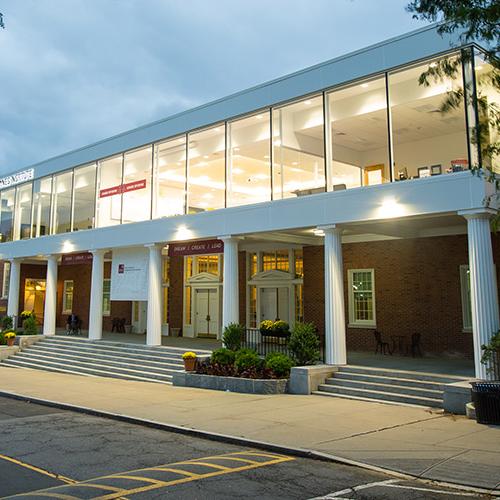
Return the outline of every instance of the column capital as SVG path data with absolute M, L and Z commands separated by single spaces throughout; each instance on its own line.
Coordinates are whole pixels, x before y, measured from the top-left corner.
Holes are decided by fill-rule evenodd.
M 144 247 L 150 249 L 148 250 L 152 251 L 156 249 L 160 249 L 161 250 L 163 248 L 164 244 L 160 243 L 147 243 L 149 244 L 144 244 Z
M 46 255 L 42 255 L 42 258 L 46 259 L 47 261 L 51 260 L 55 260 L 57 261 L 59 257 L 59 254 L 44 254 Z
M 5 259 L 6 260 L 12 264 L 13 263 L 21 263 L 23 260 L 23 258 L 19 257 L 13 257 Z
M 493 217 L 493 216 L 497 214 L 497 210 L 489 207 L 481 207 L 481 208 L 461 210 L 456 213 L 461 216 L 468 220 L 477 219 L 489 219 Z
M 94 256 L 102 256 L 106 253 L 107 249 L 92 249 L 87 251 L 92 254 Z
M 228 241 L 235 241 L 235 242 L 243 240 L 243 238 L 242 236 L 224 235 L 222 236 L 217 236 L 217 240 L 218 239 L 224 242 Z
M 326 234 L 327 233 L 338 233 L 336 234 L 342 233 L 343 229 L 343 227 L 338 224 L 331 224 L 327 225 L 320 225 L 316 227 L 317 232 L 321 231 Z

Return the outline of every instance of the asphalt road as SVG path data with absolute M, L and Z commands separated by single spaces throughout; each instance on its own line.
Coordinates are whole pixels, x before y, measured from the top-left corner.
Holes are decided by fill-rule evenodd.
M 454 499 L 483 498 L 478 495 L 462 491 L 454 491 L 426 482 L 399 480 L 387 475 L 343 465 L 273 453 L 138 426 L 0 397 L 0 498 L 16 495 L 17 499 L 65 498 L 70 499 L 186 499 L 299 499 L 322 498 L 357 499 Z

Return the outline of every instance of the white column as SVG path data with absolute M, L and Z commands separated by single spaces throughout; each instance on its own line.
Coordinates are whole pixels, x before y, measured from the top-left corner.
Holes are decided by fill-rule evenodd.
M 17 325 L 17 319 L 19 312 L 19 303 L 20 281 L 20 271 L 21 259 L 10 259 L 10 267 L 9 290 L 8 298 L 7 315 L 13 317 L 13 323 L 14 329 Z
M 93 256 L 92 265 L 90 306 L 89 315 L 89 339 L 94 340 L 98 340 L 102 338 L 103 308 L 103 291 L 104 269 L 104 258 L 105 250 L 93 250 L 91 252 Z
M 223 236 L 218 238 L 223 241 L 224 245 L 223 264 L 223 281 L 222 326 L 223 329 L 231 323 L 239 323 L 239 288 L 238 265 L 238 243 L 240 238 L 229 236 Z
M 44 316 L 43 327 L 43 335 L 55 335 L 56 327 L 57 292 L 58 255 L 48 255 L 47 260 L 46 289 L 45 294 Z
M 482 354 L 481 345 L 488 343 L 492 335 L 499 330 L 499 312 L 497 283 L 493 258 L 491 238 L 490 219 L 493 211 L 489 209 L 481 209 L 461 212 L 467 221 L 470 280 L 471 294 L 473 340 L 474 348 L 475 374 L 476 378 L 485 379 L 490 379 L 493 375 L 487 372 L 488 367 L 482 364 L 480 360 Z
M 152 346 L 161 345 L 162 300 L 162 258 L 161 251 L 162 245 L 146 245 L 149 249 L 148 284 L 148 298 L 147 321 L 147 328 L 146 341 L 147 345 Z
M 325 360 L 326 364 L 343 365 L 347 364 L 346 349 L 346 329 L 345 320 L 344 297 L 343 265 L 341 239 L 342 229 L 336 226 L 320 227 L 324 232 L 325 286 Z

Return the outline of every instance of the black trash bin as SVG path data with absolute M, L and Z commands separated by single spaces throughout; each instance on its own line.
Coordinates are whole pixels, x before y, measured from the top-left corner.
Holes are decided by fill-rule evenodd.
M 500 425 L 500 381 L 493 381 L 491 382 L 471 382 L 472 390 L 472 400 L 474 404 L 477 423 L 486 424 Z

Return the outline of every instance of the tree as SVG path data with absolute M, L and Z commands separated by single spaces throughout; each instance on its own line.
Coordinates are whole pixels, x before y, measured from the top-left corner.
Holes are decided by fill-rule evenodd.
M 0 11 L 0 28 L 5 28 L 3 20 L 3 15 Z
M 479 121 L 473 128 L 471 140 L 477 145 L 479 162 L 471 166 L 472 172 L 477 175 L 484 175 L 488 181 L 493 182 L 498 191 L 500 187 L 500 177 L 494 172 L 493 167 L 500 158 L 500 109 L 497 103 L 488 98 L 483 90 L 489 87 L 500 93 L 500 0 L 414 0 L 405 7 L 417 19 L 440 23 L 437 29 L 439 34 L 459 32 L 461 42 L 480 42 L 485 48 L 484 59 L 491 69 L 477 77 L 476 90 Z M 448 58 L 439 60 L 420 75 L 419 84 L 428 86 L 433 82 L 455 77 L 461 70 L 463 62 L 467 62 L 473 55 L 472 51 L 462 51 L 460 55 L 453 59 Z M 472 96 L 472 89 L 466 86 L 447 93 L 447 97 L 442 102 L 440 112 L 445 113 L 460 106 L 466 96 Z M 493 222 L 498 225 L 499 217 Z

